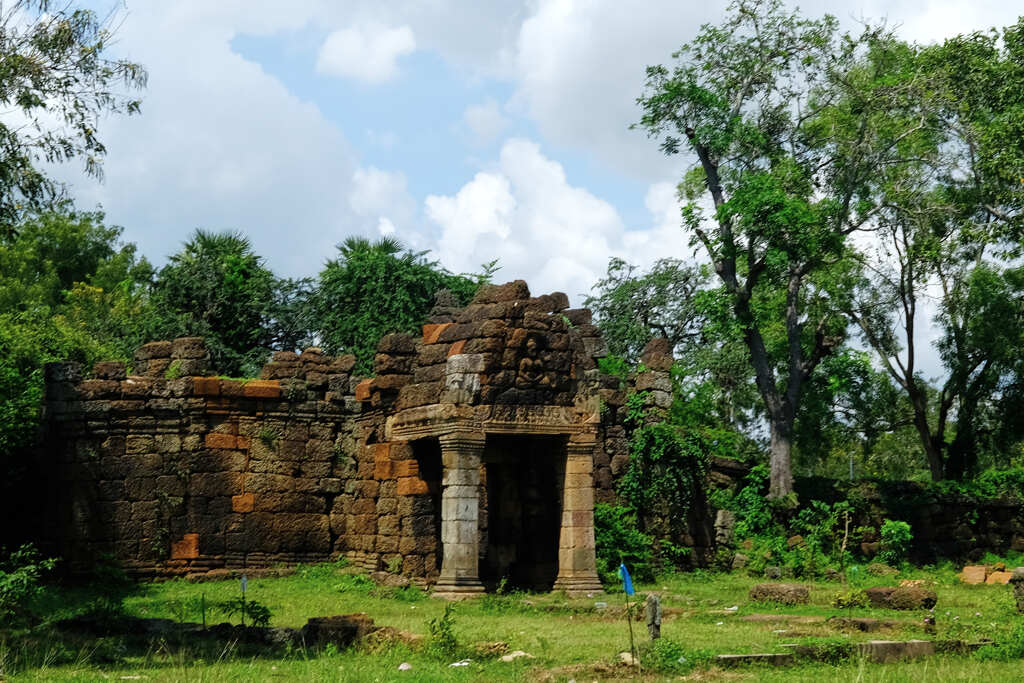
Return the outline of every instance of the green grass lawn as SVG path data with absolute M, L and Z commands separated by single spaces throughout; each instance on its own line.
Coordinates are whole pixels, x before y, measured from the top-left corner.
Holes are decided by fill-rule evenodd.
M 859 608 L 846 610 L 830 607 L 834 595 L 844 588 L 838 583 L 800 582 L 811 586 L 811 604 L 793 608 L 748 603 L 749 588 L 762 580 L 739 574 L 694 573 L 673 575 L 637 588 L 640 593 L 658 591 L 665 611 L 662 651 L 698 662 L 697 667 L 637 673 L 615 662 L 629 644 L 621 593 L 572 600 L 558 594 L 521 595 L 481 598 L 460 603 L 454 609 L 454 631 L 471 663 L 464 667 L 449 667 L 454 658 L 441 658 L 401 644 L 371 652 L 358 648 L 342 652 L 302 650 L 272 655 L 219 645 L 217 651 L 188 651 L 157 641 L 140 648 L 128 648 L 116 638 L 70 641 L 50 637 L 9 635 L 0 645 L 0 672 L 13 680 L 135 680 L 210 681 L 273 680 L 411 681 L 464 680 L 549 681 L 642 679 L 646 680 L 857 681 L 1024 681 L 1024 661 L 988 662 L 969 656 L 943 655 L 915 662 L 881 665 L 850 658 L 835 665 L 808 663 L 786 668 L 741 668 L 724 671 L 707 664 L 702 656 L 721 653 L 781 652 L 784 642 L 852 642 L 874 639 L 1005 639 L 1020 621 L 1008 586 L 963 586 L 948 568 L 930 571 L 912 570 L 895 577 L 864 576 L 858 585 L 894 584 L 903 578 L 926 578 L 938 594 L 936 634 L 923 633 L 923 612 L 897 612 Z M 413 590 L 380 590 L 330 564 L 302 568 L 293 576 L 249 580 L 247 595 L 272 609 L 272 625 L 300 628 L 309 617 L 364 612 L 382 625 L 426 635 L 428 620 L 442 617 L 446 603 Z M 238 581 L 194 584 L 174 581 L 133 586 L 122 599 L 129 615 L 199 621 L 199 595 L 209 604 L 237 596 Z M 80 612 L 98 593 L 95 587 L 50 591 L 36 609 L 51 613 L 53 620 Z M 821 620 L 834 615 L 875 617 L 901 621 L 898 626 L 876 633 L 843 633 Z M 498 641 L 534 656 L 507 663 L 473 654 L 472 644 Z M 648 641 L 643 622 L 633 626 L 638 642 Z M 597 600 L 609 604 L 606 610 L 595 610 Z M 406 661 L 412 670 L 397 670 Z

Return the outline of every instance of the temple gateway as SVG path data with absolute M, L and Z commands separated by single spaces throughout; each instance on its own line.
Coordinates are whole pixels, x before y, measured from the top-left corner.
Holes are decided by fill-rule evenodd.
M 564 293 L 532 297 L 524 281 L 483 287 L 470 305 L 460 308 L 442 294 L 420 336 L 389 334 L 379 341 L 374 378 L 353 377 L 354 358 L 325 356 L 319 349 L 275 353 L 256 381 L 208 376 L 209 355 L 201 338 L 147 343 L 136 352 L 131 376 L 123 363 L 97 363 L 87 379 L 74 363 L 47 366 L 46 439 L 36 480 L 43 482 L 40 537 L 81 569 L 105 555 L 139 577 L 205 574 L 343 557 L 366 570 L 401 573 L 447 597 L 471 596 L 497 584 L 578 594 L 600 591 L 595 555 L 594 503 L 614 500 L 613 481 L 627 466 L 628 448 L 621 417 L 626 385 L 599 371 L 597 361 L 607 352 L 587 309 L 570 309 Z M 671 400 L 670 348 L 653 342 L 634 386 L 652 406 L 666 407 Z

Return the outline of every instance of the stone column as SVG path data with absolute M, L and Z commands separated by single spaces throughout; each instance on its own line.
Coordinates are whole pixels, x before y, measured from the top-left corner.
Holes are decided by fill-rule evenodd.
M 434 592 L 435 596 L 451 599 L 459 599 L 484 592 L 484 588 L 480 580 L 478 567 L 479 555 L 479 493 L 481 457 L 486 437 L 481 433 L 458 432 L 440 436 L 443 469 L 442 484 L 441 538 L 443 546 L 442 568 Z
M 596 445 L 591 436 L 590 440 L 568 441 L 563 493 L 562 518 L 559 548 L 559 569 L 553 590 L 563 590 L 572 595 L 599 593 L 603 591 L 596 569 L 594 518 L 593 461 L 593 452 Z

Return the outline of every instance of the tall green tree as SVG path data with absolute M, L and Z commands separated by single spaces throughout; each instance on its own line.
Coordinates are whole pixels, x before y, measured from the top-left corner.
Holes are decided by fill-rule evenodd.
M 468 303 L 479 286 L 489 275 L 488 269 L 482 276 L 470 277 L 450 273 L 436 262 L 427 259 L 424 252 L 418 253 L 406 250 L 398 240 L 386 237 L 375 242 L 359 237 L 351 237 L 338 244 L 338 257 L 328 261 L 319 275 L 318 288 L 313 305 L 314 327 L 329 353 L 353 353 L 357 359 L 357 371 L 367 373 L 372 371 L 377 342 L 382 335 L 392 332 L 417 332 L 429 314 L 438 291 L 446 289 L 452 292 L 462 304 Z
M 1002 31 L 959 36 L 940 45 L 892 51 L 888 79 L 928 84 L 913 104 L 921 120 L 932 122 L 933 135 L 906 149 L 907 163 L 876 175 L 875 192 L 883 198 L 876 218 L 880 240 L 864 255 L 868 275 L 852 313 L 865 341 L 877 352 L 885 368 L 909 399 L 917 432 L 933 479 L 962 479 L 977 468 L 980 453 L 996 434 L 1008 435 L 1005 421 L 993 417 L 1006 409 L 1002 399 L 1018 385 L 1024 345 L 1024 293 L 1019 265 L 1024 233 L 1024 21 Z M 936 344 L 944 372 L 934 389 L 921 372 L 922 347 L 933 334 L 926 321 L 929 314 L 940 333 Z
M 197 229 L 179 252 L 170 257 L 168 264 L 159 271 L 155 286 L 155 296 L 160 306 L 179 315 L 182 322 L 182 332 L 206 337 L 216 370 L 226 374 L 242 374 L 261 364 L 270 343 L 266 325 L 268 314 L 274 303 L 276 278 L 259 255 L 255 254 L 249 240 L 239 232 L 213 232 Z
M 610 351 L 632 362 L 637 361 L 644 347 L 653 336 L 667 338 L 678 354 L 699 341 L 703 319 L 697 299 L 699 292 L 707 285 L 708 277 L 700 268 L 677 259 L 660 259 L 646 272 L 639 272 L 636 267 L 619 258 L 612 258 L 609 262 L 606 276 L 594 285 L 592 294 L 585 299 L 584 305 L 594 313 Z
M 100 177 L 105 148 L 97 133 L 100 117 L 110 113 L 137 114 L 140 102 L 129 94 L 145 85 L 146 73 L 138 63 L 107 57 L 112 36 L 110 27 L 115 15 L 101 21 L 93 11 L 49 0 L 15 0 L 0 6 L 0 131 L 0 233 L 10 233 L 25 215 L 51 208 L 65 194 L 60 184 L 41 170 L 39 164 L 84 159 L 85 173 Z
M 695 40 L 676 52 L 676 67 L 649 66 L 645 93 L 638 101 L 644 113 L 638 125 L 659 140 L 665 154 L 690 150 L 698 162 L 682 187 L 690 203 L 684 208 L 684 227 L 706 252 L 722 284 L 745 343 L 768 420 L 770 435 L 770 497 L 777 498 L 791 494 L 793 429 L 804 387 L 824 358 L 840 345 L 847 327 L 844 302 L 853 286 L 856 265 L 850 262 L 850 235 L 869 226 L 875 207 L 867 183 L 880 168 L 900 162 L 900 140 L 916 135 L 920 127 L 890 106 L 895 97 L 914 84 L 888 85 L 868 54 L 885 46 L 890 37 L 870 28 L 859 36 L 840 35 L 835 18 L 807 19 L 784 9 L 780 0 L 740 0 L 731 4 L 728 18 L 719 26 L 704 26 Z

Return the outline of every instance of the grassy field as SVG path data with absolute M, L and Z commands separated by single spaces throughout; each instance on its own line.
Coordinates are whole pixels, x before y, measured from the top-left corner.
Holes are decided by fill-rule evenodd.
M 708 663 L 708 655 L 723 653 L 782 652 L 781 643 L 835 644 L 874 639 L 1005 639 L 1020 622 L 1008 586 L 963 586 L 949 568 L 883 577 L 862 574 L 858 587 L 895 584 L 902 578 L 923 578 L 938 592 L 935 634 L 923 633 L 923 612 L 895 612 L 862 608 L 840 609 L 830 606 L 836 593 L 846 588 L 837 583 L 810 582 L 811 604 L 796 608 L 748 603 L 748 590 L 761 580 L 739 574 L 694 573 L 673 575 L 637 590 L 659 592 L 665 612 L 660 648 L 646 653 L 646 667 L 639 673 L 617 662 L 619 653 L 630 648 L 621 593 L 577 599 L 555 594 L 490 596 L 460 603 L 454 608 L 454 631 L 463 652 L 443 658 L 427 649 L 403 645 L 342 651 L 297 649 L 273 656 L 219 645 L 217 650 L 189 651 L 156 640 L 139 649 L 114 638 L 77 641 L 44 636 L 10 635 L 0 644 L 0 673 L 13 680 L 134 680 L 203 681 L 282 680 L 402 681 L 473 680 L 532 681 L 650 680 L 853 681 L 1024 681 L 1024 661 L 982 661 L 969 655 L 942 655 L 915 662 L 881 665 L 850 657 L 835 664 L 803 663 L 795 667 L 719 669 Z M 309 617 L 364 612 L 381 625 L 427 635 L 429 620 L 441 617 L 447 604 L 415 590 L 382 589 L 331 564 L 302 568 L 293 576 L 249 580 L 248 596 L 272 609 L 272 626 L 301 627 Z M 196 584 L 173 581 L 135 586 L 122 595 L 124 611 L 129 615 L 199 621 L 199 596 L 209 604 L 236 596 L 237 581 Z M 54 620 L 80 612 L 97 597 L 97 587 L 50 591 L 37 609 L 51 614 Z M 834 615 L 876 617 L 901 623 L 876 633 L 840 632 L 822 620 Z M 475 654 L 472 645 L 499 641 L 533 656 L 508 663 Z M 639 643 L 649 640 L 641 622 L 634 629 Z M 462 657 L 471 659 L 467 667 L 448 666 Z M 412 668 L 398 671 L 404 661 Z

